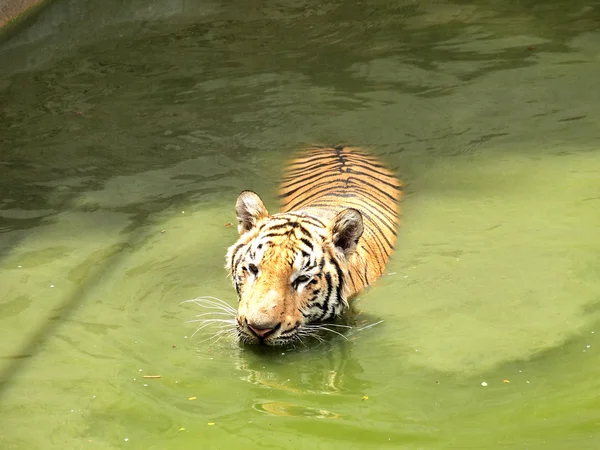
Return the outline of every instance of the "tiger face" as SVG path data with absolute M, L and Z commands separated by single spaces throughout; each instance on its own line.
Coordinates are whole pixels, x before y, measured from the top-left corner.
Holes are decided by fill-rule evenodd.
M 343 209 L 329 221 L 300 212 L 293 212 L 269 215 L 260 197 L 255 192 L 245 191 L 239 195 L 236 205 L 240 238 L 227 252 L 226 267 L 231 277 L 239 298 L 237 325 L 241 341 L 245 343 L 278 346 L 302 340 L 309 324 L 328 320 L 340 315 L 348 307 L 346 280 L 348 274 L 348 258 L 354 253 L 358 241 L 363 231 L 363 221 L 360 212 L 352 208 Z

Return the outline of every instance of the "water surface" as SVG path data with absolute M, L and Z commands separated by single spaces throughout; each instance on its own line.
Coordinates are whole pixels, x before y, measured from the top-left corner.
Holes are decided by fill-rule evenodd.
M 600 447 L 599 355 L 600 249 L 600 89 L 600 11 L 590 2 L 428 2 L 282 1 L 144 2 L 81 2 L 57 0 L 27 29 L 5 41 L 0 50 L 0 442 L 7 449 L 321 448 L 492 449 L 592 449 Z M 276 183 L 290 153 L 312 143 L 364 146 L 391 166 L 407 184 L 398 246 L 385 277 L 357 300 L 357 324 L 383 323 L 315 348 L 284 349 L 266 354 L 242 349 L 226 339 L 213 343 L 209 329 L 193 335 L 198 307 L 180 302 L 205 294 L 236 302 L 223 268 L 225 249 L 236 240 L 234 205 L 239 190 L 254 189 L 276 210 Z

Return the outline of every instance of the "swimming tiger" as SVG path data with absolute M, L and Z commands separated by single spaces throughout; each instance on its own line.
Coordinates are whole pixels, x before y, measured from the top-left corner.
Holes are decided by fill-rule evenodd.
M 373 157 L 355 148 L 337 146 L 333 147 L 311 147 L 290 163 L 280 186 L 281 212 L 270 216 L 260 196 L 252 191 L 241 191 L 235 206 L 240 237 L 227 251 L 226 268 L 237 292 L 239 302 L 236 321 L 240 339 L 244 343 L 278 346 L 301 340 L 313 324 L 329 320 L 341 315 L 349 306 L 348 300 L 382 275 L 395 244 L 399 211 L 398 202 L 402 194 L 400 181 Z

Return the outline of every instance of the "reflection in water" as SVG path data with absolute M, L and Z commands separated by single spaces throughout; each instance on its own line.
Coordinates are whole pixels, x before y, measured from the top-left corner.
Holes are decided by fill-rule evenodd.
M 247 348 L 240 355 L 238 362 L 238 369 L 244 374 L 242 379 L 250 383 L 270 388 L 300 394 L 337 394 L 347 392 L 346 385 L 356 386 L 358 384 L 357 375 L 363 372 L 359 362 L 351 356 L 352 341 L 339 338 L 327 342 L 323 342 L 317 347 L 296 351 L 283 351 L 265 350 L 261 348 Z
M 361 384 L 360 375 L 363 371 L 361 365 L 352 355 L 352 341 L 338 338 L 320 344 L 309 350 L 287 352 L 259 349 L 239 353 L 237 368 L 242 380 L 267 390 L 262 398 L 253 405 L 254 409 L 271 415 L 323 419 L 340 419 L 344 415 L 322 408 L 316 408 L 309 403 L 302 405 L 302 396 L 341 395 L 349 392 L 356 386 Z M 273 397 L 273 392 L 292 394 L 297 400 L 283 401 L 272 401 L 266 397 Z
M 338 419 L 342 416 L 326 410 L 307 407 L 280 402 L 268 402 L 264 403 L 259 403 L 254 406 L 255 410 L 262 411 L 275 416 L 280 416 L 301 417 L 323 419 Z

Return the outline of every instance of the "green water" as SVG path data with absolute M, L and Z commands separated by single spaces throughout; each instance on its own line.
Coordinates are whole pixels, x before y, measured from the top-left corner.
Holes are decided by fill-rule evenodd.
M 82 2 L 57 0 L 30 25 L 0 46 L 0 447 L 4 449 L 251 449 L 255 448 L 550 449 L 600 449 L 600 91 L 600 7 L 597 2 L 569 1 L 284 1 L 214 0 L 210 2 Z M 215 330 L 195 331 L 194 317 L 203 310 L 181 301 L 207 294 L 236 303 L 223 269 L 225 249 L 236 240 L 234 202 L 240 189 L 256 189 L 274 211 L 277 181 L 289 153 L 312 143 L 364 146 L 385 161 L 407 184 L 398 247 L 385 277 L 358 300 L 358 324 L 383 323 L 315 348 L 265 354 L 244 349 L 227 340 L 209 341 Z

